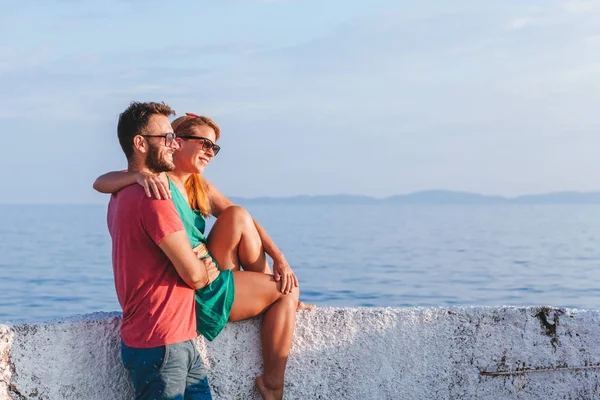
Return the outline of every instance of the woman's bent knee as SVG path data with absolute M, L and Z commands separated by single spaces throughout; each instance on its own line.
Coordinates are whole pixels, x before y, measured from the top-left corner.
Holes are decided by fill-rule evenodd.
M 233 219 L 240 222 L 252 222 L 252 219 L 248 211 L 243 207 L 236 205 L 232 205 L 223 210 L 219 217 L 219 218 L 224 217 Z
M 282 301 L 284 301 L 288 302 L 295 307 L 296 307 L 297 303 L 298 302 L 300 293 L 299 288 L 293 288 L 295 289 L 291 292 L 287 294 L 283 294 L 281 298 Z

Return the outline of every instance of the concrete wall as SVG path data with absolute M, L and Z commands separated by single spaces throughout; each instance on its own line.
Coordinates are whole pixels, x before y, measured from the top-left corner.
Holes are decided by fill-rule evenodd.
M 313 312 L 300 312 L 287 371 L 286 399 L 597 399 L 600 395 L 600 329 L 600 312 L 549 308 L 467 308 L 323 308 Z M 119 357 L 118 314 L 92 314 L 79 319 L 43 324 L 0 325 L 0 399 L 131 399 L 133 392 Z M 215 399 L 257 399 L 253 386 L 254 378 L 261 373 L 259 331 L 260 319 L 230 324 L 214 342 L 196 341 L 210 371 L 209 377 Z M 505 371 L 517 373 L 512 375 L 485 375 Z

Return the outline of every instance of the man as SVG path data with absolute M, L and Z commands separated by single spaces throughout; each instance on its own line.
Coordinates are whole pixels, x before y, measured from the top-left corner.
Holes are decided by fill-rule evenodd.
M 192 341 L 196 336 L 194 290 L 206 286 L 220 274 L 212 261 L 202 262 L 194 255 L 179 216 L 173 202 L 157 200 L 146 196 L 144 189 L 138 185 L 131 185 L 112 195 L 108 207 L 108 227 L 112 239 L 114 280 L 118 299 L 124 313 L 121 326 L 122 348 L 122 360 L 132 379 L 136 399 L 174 399 L 199 400 L 212 399 L 203 362 Z M 179 147 L 167 116 L 175 114 L 165 103 L 145 103 L 133 102 L 119 117 L 117 132 L 120 144 L 127 158 L 129 171 L 166 172 L 174 169 L 173 154 Z

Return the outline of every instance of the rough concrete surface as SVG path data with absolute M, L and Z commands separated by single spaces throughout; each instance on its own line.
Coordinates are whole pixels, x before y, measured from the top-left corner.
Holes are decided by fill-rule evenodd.
M 299 312 L 286 378 L 286 399 L 600 399 L 600 312 L 546 307 L 517 308 L 513 307 L 453 307 L 449 308 L 322 308 L 312 312 Z M 0 325 L 0 399 L 99 399 L 132 399 L 131 385 L 120 361 L 118 328 L 120 321 L 118 314 L 93 314 L 79 318 L 38 324 Z M 262 372 L 259 335 L 260 317 L 253 320 L 230 324 L 212 343 L 200 338 L 196 342 L 209 370 L 209 377 L 215 399 L 252 399 L 258 396 L 253 386 L 255 377 Z

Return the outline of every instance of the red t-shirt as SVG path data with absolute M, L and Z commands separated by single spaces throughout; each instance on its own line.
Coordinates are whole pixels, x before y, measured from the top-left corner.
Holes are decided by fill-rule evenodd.
M 195 320 L 194 290 L 182 280 L 171 262 L 158 245 L 163 238 L 184 228 L 173 202 L 148 198 L 140 185 L 131 185 L 112 195 L 109 203 L 107 220 L 113 248 L 112 253 L 115 286 L 119 302 L 123 310 L 121 333 L 122 340 L 128 346 L 136 348 L 147 348 L 182 342 L 196 337 Z

